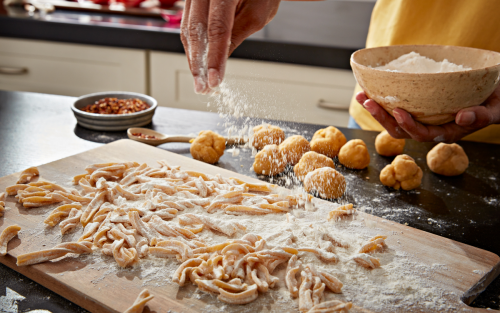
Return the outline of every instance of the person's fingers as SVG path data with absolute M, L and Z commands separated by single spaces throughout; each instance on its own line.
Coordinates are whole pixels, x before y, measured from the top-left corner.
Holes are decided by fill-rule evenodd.
M 251 35 L 259 30 L 258 26 L 256 26 L 252 27 L 252 23 L 256 22 L 252 17 L 240 14 L 235 18 L 235 19 L 232 33 L 229 46 L 228 52 L 228 56 L 232 54 L 235 49 L 247 38 Z
M 364 102 L 369 99 L 367 96 L 364 91 L 361 91 L 356 94 L 355 98 L 358 102 L 358 104 L 359 102 L 362 106 Z
M 393 117 L 379 105 L 373 100 L 369 99 L 362 104 L 365 109 L 384 127 L 393 138 L 402 139 L 407 138 L 411 138 L 399 125 Z
M 492 101 L 483 106 L 477 106 L 464 109 L 458 112 L 455 119 L 456 123 L 461 126 L 474 129 L 480 129 L 492 124 L 500 122 L 500 101 L 494 102 Z
M 412 139 L 422 142 L 455 142 L 467 134 L 468 130 L 452 122 L 442 125 L 424 125 L 414 120 L 410 114 L 404 110 L 399 108 L 393 110 L 394 117 L 398 123 L 405 132 L 410 135 Z
M 189 14 L 192 0 L 186 0 L 183 12 L 183 16 L 182 16 L 180 32 L 181 41 L 184 47 L 184 50 L 188 60 L 188 64 L 190 65 L 189 50 L 190 50 L 189 45 L 189 43 L 187 39 L 188 37 L 188 28 Z
M 500 123 L 500 86 L 496 88 L 496 89 L 481 106 L 477 106 L 464 109 L 459 111 L 455 118 L 455 123 L 463 127 L 474 129 L 480 129 L 485 127 L 491 124 Z
M 207 81 L 207 70 L 206 55 L 208 43 L 207 40 L 207 28 L 209 4 L 209 0 L 197 0 L 191 2 L 188 15 L 189 19 L 188 19 L 186 28 L 187 34 L 186 34 L 188 50 L 187 52 L 191 71 L 194 79 L 195 91 L 197 93 L 206 93 L 209 89 Z
M 210 4 L 210 10 L 208 22 L 208 28 L 207 32 L 208 38 L 208 84 L 210 88 L 216 88 L 223 79 L 226 61 L 228 54 L 237 3 L 238 2 L 234 0 L 216 1 L 212 0 Z
M 276 14 L 278 10 L 280 2 L 279 0 L 269 0 L 265 1 L 248 1 L 239 5 L 238 5 L 233 27 L 228 56 L 247 38 L 254 33 L 260 30 L 271 21 Z

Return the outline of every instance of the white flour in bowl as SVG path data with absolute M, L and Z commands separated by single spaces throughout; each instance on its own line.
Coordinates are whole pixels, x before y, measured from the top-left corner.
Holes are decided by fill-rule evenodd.
M 383 66 L 375 67 L 375 69 L 387 71 L 397 72 L 412 73 L 432 73 L 455 72 L 460 71 L 471 70 L 472 68 L 452 63 L 445 59 L 441 62 L 437 62 L 434 60 L 421 55 L 415 52 L 409 52 L 411 53 L 405 54 Z

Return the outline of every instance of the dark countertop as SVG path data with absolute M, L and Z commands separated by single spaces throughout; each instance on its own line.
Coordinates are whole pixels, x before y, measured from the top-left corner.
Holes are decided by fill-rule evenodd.
M 425 164 L 425 154 L 434 145 L 408 140 L 404 151 L 415 159 L 424 172 L 423 184 L 418 190 L 407 192 L 390 190 L 380 184 L 378 177 L 381 169 L 393 159 L 378 156 L 374 151 L 375 132 L 340 128 L 348 139 L 359 138 L 365 141 L 371 154 L 371 164 L 367 169 L 359 171 L 338 168 L 346 177 L 348 184 L 347 195 L 341 200 L 351 202 L 370 213 L 480 248 L 500 254 L 500 161 L 500 146 L 470 142 L 460 142 L 470 159 L 470 165 L 465 174 L 458 177 L 441 177 L 430 172 Z M 96 132 L 77 126 L 69 106 L 75 98 L 69 97 L 21 92 L 10 92 L 0 91 L 0 177 L 34 166 L 49 162 L 88 150 L 118 139 L 126 138 L 125 132 Z M 7 286 L 27 299 L 18 302 L 21 313 L 29 309 L 46 309 L 55 312 L 84 312 L 84 310 L 5 266 L 0 263 L 0 297 L 4 295 Z M 224 133 L 223 121 L 217 114 L 204 112 L 158 107 L 151 128 L 169 134 L 189 134 L 208 129 Z M 241 149 L 237 158 L 226 152 L 217 165 L 246 175 L 256 177 L 250 168 L 253 161 L 249 149 Z M 473 306 L 500 309 L 500 279 L 498 278 L 474 301 Z M 286 122 L 277 122 L 288 134 L 299 133 L 310 139 L 313 133 L 323 126 Z M 159 148 L 190 157 L 189 144 L 163 144 Z M 277 176 L 273 182 L 285 185 L 287 180 Z M 262 120 L 252 120 L 252 125 L 258 124 Z
M 309 3 L 283 2 L 274 20 L 261 31 L 253 35 L 238 47 L 230 57 L 345 69 L 350 69 L 349 60 L 351 53 L 364 46 L 372 8 L 374 4 L 373 0 L 357 1 L 338 0 Z M 32 17 L 22 7 L 5 7 L 0 2 L 0 37 L 21 38 L 117 47 L 184 53 L 179 34 L 179 26 L 167 23 L 161 18 L 89 13 L 57 9 L 54 13 L 44 15 L 36 12 Z

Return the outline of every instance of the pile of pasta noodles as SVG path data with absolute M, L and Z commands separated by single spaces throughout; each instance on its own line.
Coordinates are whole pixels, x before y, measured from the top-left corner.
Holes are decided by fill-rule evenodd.
M 119 266 L 128 268 L 148 256 L 163 258 L 176 258 L 180 264 L 173 277 L 173 281 L 181 286 L 188 282 L 195 284 L 204 291 L 218 294 L 218 299 L 231 304 L 247 304 L 257 299 L 259 293 L 264 293 L 275 286 L 280 279 L 272 274 L 279 264 L 287 265 L 285 283 L 292 297 L 299 298 L 299 309 L 303 312 L 347 312 L 353 304 L 335 300 L 323 302 L 325 288 L 334 293 L 341 293 L 343 284 L 331 274 L 319 271 L 309 264 L 302 264 L 298 258 L 299 252 L 312 253 L 322 262 L 333 263 L 339 261 L 332 247 L 343 247 L 342 243 L 326 233 L 320 234 L 322 245 L 315 247 L 292 247 L 289 241 L 283 246 L 270 247 L 260 235 L 248 233 L 237 239 L 231 239 L 238 233 L 245 232 L 246 227 L 235 221 L 226 221 L 203 214 L 188 213 L 191 208 L 202 208 L 208 213 L 222 211 L 228 214 L 286 214 L 287 219 L 294 219 L 290 209 L 301 207 L 311 200 L 311 196 L 302 194 L 285 196 L 277 193 L 274 185 L 248 183 L 236 178 L 226 178 L 219 175 L 212 176 L 170 165 L 164 161 L 159 161 L 160 167 L 156 168 L 134 162 L 95 164 L 87 166 L 84 174 L 73 177 L 73 184 L 82 187 L 80 191 L 42 180 L 30 182 L 31 178 L 39 174 L 30 168 L 22 174 L 23 180 L 5 190 L 7 195 L 16 197 L 19 203 L 28 208 L 59 204 L 44 221 L 48 228 L 59 225 L 62 234 L 72 231 L 80 224 L 84 227 L 83 235 L 75 242 L 60 243 L 51 249 L 34 252 L 18 256 L 17 265 L 24 266 L 56 259 L 70 253 L 81 254 L 99 251 L 114 258 Z M 381 251 L 385 248 L 385 236 L 378 236 L 369 240 L 360 250 L 354 260 L 366 268 L 375 268 L 381 265 L 370 253 Z M 197 235 L 205 229 L 221 233 L 230 238 L 224 242 L 215 244 L 207 243 Z M 338 208 L 330 213 L 329 218 L 340 218 L 353 213 L 352 205 Z

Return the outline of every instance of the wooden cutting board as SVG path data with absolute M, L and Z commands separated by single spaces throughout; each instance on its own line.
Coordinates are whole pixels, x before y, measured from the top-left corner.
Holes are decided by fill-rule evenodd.
M 0 219 L 0 231 L 11 224 L 17 224 L 29 232 L 23 233 L 23 240 L 16 238 L 9 243 L 9 255 L 0 258 L 0 262 L 30 278 L 91 312 L 123 312 L 133 301 L 143 288 L 140 275 L 109 275 L 101 277 L 102 273 L 76 258 L 70 258 L 57 262 L 51 262 L 25 267 L 17 267 L 15 257 L 24 253 L 49 248 L 43 245 L 43 236 L 34 231 L 31 236 L 29 229 L 34 229 L 43 222 L 43 215 L 33 214 L 8 198 L 6 215 Z M 374 221 L 384 234 L 398 233 L 398 236 L 389 236 L 387 244 L 417 257 L 425 265 L 444 264 L 445 268 L 437 268 L 430 277 L 425 278 L 446 291 L 460 295 L 465 302 L 470 303 L 500 272 L 500 258 L 493 253 L 370 215 L 359 212 L 359 216 L 367 220 Z M 85 166 L 93 163 L 135 161 L 157 167 L 156 160 L 167 160 L 170 164 L 179 165 L 183 168 L 211 174 L 220 174 L 227 177 L 238 177 L 250 182 L 258 180 L 153 147 L 129 140 L 121 140 L 92 150 L 47 164 L 38 167 L 43 179 L 56 182 L 69 181 L 72 176 L 82 173 Z M 195 288 L 191 286 L 179 288 L 176 284 L 169 284 L 159 287 L 147 286 L 155 297 L 148 305 L 151 312 L 199 312 L 207 309 L 207 303 L 201 299 L 184 295 L 194 292 Z M 0 179 L 0 191 L 16 182 L 18 174 L 13 174 Z M 280 311 L 280 302 L 270 301 L 269 306 L 260 307 L 259 311 Z M 483 309 L 471 308 L 457 300 L 456 309 L 466 308 L 474 312 L 488 311 Z M 228 305 L 223 309 L 228 312 L 243 311 L 244 307 Z M 102 280 L 98 287 L 93 283 L 97 278 Z M 324 205 L 333 205 L 325 201 Z

